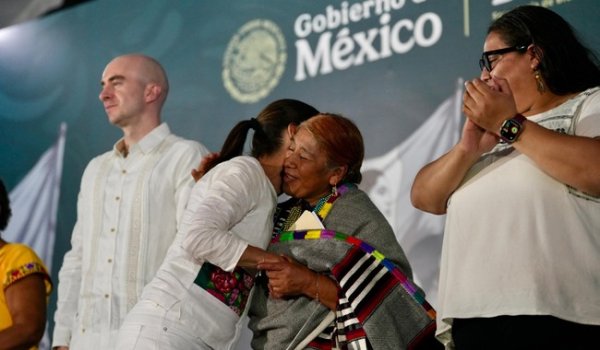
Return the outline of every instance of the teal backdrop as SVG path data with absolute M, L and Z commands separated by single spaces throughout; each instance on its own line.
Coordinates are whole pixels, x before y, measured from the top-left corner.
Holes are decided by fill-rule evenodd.
M 410 138 L 444 101 L 455 93 L 462 80 L 479 76 L 478 62 L 488 25 L 494 17 L 515 6 L 531 3 L 551 8 L 566 18 L 590 47 L 600 51 L 599 1 L 595 0 L 547 0 L 543 1 L 493 0 L 402 0 L 376 1 L 236 0 L 228 1 L 96 0 L 44 18 L 0 30 L 0 175 L 10 189 L 18 185 L 44 152 L 56 141 L 61 123 L 67 125 L 52 271 L 54 282 L 64 254 L 70 247 L 69 239 L 76 217 L 76 200 L 83 169 L 92 157 L 108 150 L 121 135 L 118 129 L 109 124 L 98 97 L 102 70 L 113 57 L 126 53 L 139 52 L 158 58 L 168 73 L 171 89 L 162 117 L 176 134 L 200 141 L 213 150 L 218 150 L 228 131 L 237 121 L 254 116 L 268 103 L 279 98 L 295 98 L 308 102 L 320 110 L 342 114 L 354 120 L 363 132 L 368 160 L 380 157 Z M 415 271 L 435 305 L 435 279 L 438 259 L 409 255 L 416 262 Z M 49 321 L 55 309 L 56 292 L 51 295 Z M 425 154 L 413 166 L 420 167 L 428 160 Z M 432 244 L 439 247 L 442 235 L 439 231 Z M 403 178 L 404 188 L 410 185 L 410 178 Z M 400 219 L 394 227 L 400 230 L 404 224 Z M 452 126 L 456 135 L 461 127 Z

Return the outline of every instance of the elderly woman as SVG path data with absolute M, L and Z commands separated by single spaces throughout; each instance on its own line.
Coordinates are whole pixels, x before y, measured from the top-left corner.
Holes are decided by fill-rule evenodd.
M 37 345 L 43 336 L 46 323 L 46 317 L 47 299 L 52 289 L 50 277 L 44 264 L 32 249 L 23 244 L 9 243 L 0 238 L 0 280 L 1 284 L 0 297 L 0 349 L 37 349 Z M 2 181 L 0 179 L 0 231 L 4 230 L 11 215 L 9 197 Z
M 481 78 L 467 82 L 463 110 L 467 118 L 461 140 L 445 155 L 422 169 L 417 175 L 412 188 L 412 201 L 417 208 L 437 214 L 447 213 L 441 263 L 438 324 L 439 336 L 449 348 L 466 349 L 586 349 L 597 340 L 600 329 L 600 72 L 597 60 L 577 39 L 570 25 L 556 13 L 542 7 L 522 6 L 508 12 L 493 22 L 489 28 L 480 62 Z
M 331 114 L 321 114 L 301 124 L 294 135 L 284 167 L 284 191 L 295 198 L 280 205 L 276 214 L 274 236 L 268 249 L 286 257 L 286 262 L 264 262 L 257 267 L 267 271 L 268 282 L 259 283 L 249 311 L 250 321 L 249 326 L 254 333 L 252 347 L 256 349 L 282 349 L 351 347 L 359 349 L 405 349 L 413 346 L 432 329 L 434 312 L 423 298 L 421 292 L 411 281 L 411 267 L 389 224 L 365 193 L 355 187 L 361 180 L 360 169 L 364 153 L 362 136 L 354 123 L 343 117 Z

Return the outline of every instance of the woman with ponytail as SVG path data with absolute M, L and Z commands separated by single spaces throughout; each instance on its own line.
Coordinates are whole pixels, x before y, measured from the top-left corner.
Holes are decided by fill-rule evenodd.
M 246 314 L 246 305 L 253 287 L 256 267 L 260 262 L 280 261 L 280 256 L 264 251 L 271 239 L 274 209 L 282 187 L 282 167 L 292 134 L 298 124 L 319 112 L 301 101 L 285 99 L 272 102 L 255 118 L 239 122 L 230 132 L 218 156 L 210 160 L 206 166 L 207 172 L 192 190 L 182 221 L 181 234 L 177 236 L 156 276 L 144 289 L 140 300 L 129 313 L 120 329 L 117 349 L 234 349 L 241 330 L 241 317 Z M 243 155 L 247 134 L 253 132 L 250 156 Z

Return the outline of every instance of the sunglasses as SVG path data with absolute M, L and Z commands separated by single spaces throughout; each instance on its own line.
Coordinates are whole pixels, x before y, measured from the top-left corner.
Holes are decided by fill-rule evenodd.
M 481 57 L 479 61 L 479 65 L 481 70 L 486 69 L 489 73 L 493 70 L 492 63 L 490 60 L 490 56 L 499 55 L 515 51 L 520 52 L 526 52 L 528 45 L 519 45 L 515 46 L 496 50 L 487 51 L 483 52 Z

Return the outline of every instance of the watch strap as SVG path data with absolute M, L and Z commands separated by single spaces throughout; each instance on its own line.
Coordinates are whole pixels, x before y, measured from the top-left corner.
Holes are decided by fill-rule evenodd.
M 523 131 L 524 123 L 527 119 L 526 117 L 519 113 L 518 113 L 513 117 L 504 121 L 501 127 L 499 136 L 504 143 L 511 143 L 515 142 Z
M 523 126 L 523 122 L 528 119 L 526 117 L 519 113 L 517 113 L 512 119 L 516 121 L 522 126 Z

